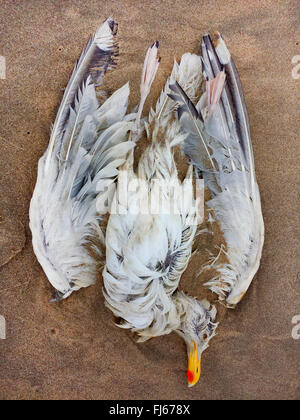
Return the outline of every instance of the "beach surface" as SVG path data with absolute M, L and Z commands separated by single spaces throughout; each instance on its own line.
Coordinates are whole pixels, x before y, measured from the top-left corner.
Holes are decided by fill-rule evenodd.
M 300 399 L 299 341 L 292 338 L 292 318 L 300 314 L 299 219 L 299 164 L 300 158 L 299 135 L 299 79 L 292 63 L 293 57 L 300 54 L 299 4 L 296 0 L 262 1 L 173 0 L 153 1 L 52 0 L 47 2 L 40 0 L 14 1 L 2 0 L 0 11 L 0 55 L 6 59 L 6 78 L 0 80 L 0 314 L 6 321 L 6 340 L 0 340 L 0 399 L 175 399 Z M 146 49 L 157 38 L 160 42 L 161 65 L 146 105 L 146 111 L 154 104 L 173 66 L 174 56 L 178 61 L 184 52 L 199 53 L 200 39 L 204 33 L 220 30 L 235 60 L 243 85 L 251 126 L 257 178 L 260 187 L 266 231 L 261 266 L 248 292 L 236 310 L 227 310 L 218 304 L 218 334 L 203 355 L 201 380 L 194 388 L 188 388 L 186 377 L 187 361 L 185 343 L 176 333 L 137 345 L 131 333 L 115 327 L 112 313 L 105 308 L 100 274 L 97 285 L 78 292 L 59 304 L 50 303 L 53 291 L 33 253 L 28 217 L 29 203 L 35 186 L 38 160 L 48 145 L 50 128 L 74 64 L 89 36 L 110 15 L 118 22 L 120 54 L 117 68 L 105 78 L 104 88 L 112 92 L 130 80 L 132 106 L 138 102 L 140 75 Z M 202 264 L 209 258 L 209 252 L 217 252 L 208 234 L 200 239 L 203 252 L 194 256 L 182 280 L 182 288 L 200 299 L 204 294 L 202 286 L 208 275 L 197 277 Z

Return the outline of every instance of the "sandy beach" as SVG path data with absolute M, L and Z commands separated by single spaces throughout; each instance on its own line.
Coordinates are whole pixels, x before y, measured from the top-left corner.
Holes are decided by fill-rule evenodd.
M 2 0 L 0 11 L 0 55 L 6 60 L 6 79 L 0 79 L 0 314 L 6 321 L 6 340 L 0 340 L 0 399 L 181 399 L 300 399 L 299 341 L 292 338 L 292 318 L 300 313 L 299 218 L 299 90 L 300 80 L 292 77 L 293 57 L 300 54 L 300 17 L 299 4 L 296 0 L 262 1 L 179 0 L 149 1 L 53 0 L 46 2 L 40 0 L 14 1 Z M 186 349 L 183 340 L 175 334 L 136 344 L 132 333 L 116 328 L 112 314 L 104 306 L 101 274 L 96 285 L 73 295 L 59 304 L 49 302 L 55 293 L 33 253 L 28 215 L 29 205 L 36 179 L 38 160 L 47 147 L 51 126 L 74 64 L 88 38 L 107 16 L 113 16 L 119 25 L 118 37 L 120 52 L 117 68 L 105 78 L 104 87 L 110 93 L 130 80 L 132 106 L 138 102 L 140 75 L 146 49 L 157 38 L 160 42 L 161 65 L 146 105 L 146 112 L 154 104 L 173 66 L 174 56 L 179 60 L 183 52 L 199 53 L 200 39 L 204 33 L 218 30 L 223 34 L 237 65 L 243 85 L 250 120 L 257 177 L 261 193 L 266 232 L 261 266 L 247 294 L 236 310 L 227 310 L 218 304 L 218 334 L 204 354 L 202 362 L 202 375 L 198 385 L 189 390 L 186 379 Z M 208 235 L 204 235 L 198 244 L 204 252 L 195 254 L 182 280 L 181 287 L 194 296 L 205 296 L 202 285 L 208 275 L 196 276 L 213 246 Z

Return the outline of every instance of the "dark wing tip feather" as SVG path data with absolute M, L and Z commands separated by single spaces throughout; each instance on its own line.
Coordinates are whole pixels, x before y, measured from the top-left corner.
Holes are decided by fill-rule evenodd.
M 113 36 L 116 36 L 118 31 L 118 23 L 114 21 L 112 17 L 109 17 L 111 18 L 106 19 L 111 30 Z
M 170 94 L 173 96 L 170 96 L 172 99 L 179 103 L 180 107 L 178 109 L 178 118 L 180 119 L 183 113 L 186 112 L 190 112 L 194 118 L 199 119 L 203 121 L 202 117 L 198 112 L 196 108 L 193 103 L 182 88 L 177 81 L 173 84 L 170 84 L 169 87 L 175 94 Z
M 177 99 L 176 95 L 169 93 L 167 94 L 169 98 L 173 100 L 175 103 L 177 100 Z
M 224 90 L 220 102 L 226 109 L 226 106 L 231 109 L 231 114 L 234 118 L 236 131 L 238 136 L 238 140 L 244 157 L 249 163 L 251 168 L 254 168 L 252 147 L 248 115 L 243 92 L 242 86 L 238 72 L 233 59 L 220 33 L 217 31 L 215 45 L 209 35 L 204 36 L 202 42 L 202 50 L 206 56 L 208 63 L 204 63 L 211 67 L 215 77 L 219 70 L 220 71 L 224 70 L 226 74 L 226 81 Z M 223 49 L 222 54 L 220 54 L 220 49 Z
M 218 56 L 216 52 L 215 47 L 209 34 L 203 36 L 202 41 L 202 53 L 203 51 L 204 47 L 207 53 L 207 57 L 211 66 L 211 67 L 214 77 L 216 77 L 218 72 L 222 70 L 222 66 Z M 206 65 L 209 63 L 205 63 Z

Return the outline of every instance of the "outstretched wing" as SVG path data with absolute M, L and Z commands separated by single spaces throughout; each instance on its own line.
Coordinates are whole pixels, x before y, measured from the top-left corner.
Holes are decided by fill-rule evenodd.
M 101 248 L 104 244 L 104 235 L 99 226 L 99 221 L 107 206 L 117 171 L 118 166 L 124 163 L 127 154 L 135 145 L 128 140 L 128 134 L 131 129 L 131 123 L 125 116 L 127 110 L 129 91 L 128 83 L 117 91 L 99 108 L 95 88 L 100 83 L 105 72 L 114 65 L 114 58 L 117 53 L 115 23 L 109 18 L 90 40 L 74 70 L 67 87 L 54 124 L 48 149 L 39 162 L 37 182 L 30 206 L 30 225 L 32 232 L 34 251 L 50 282 L 58 292 L 59 297 L 66 298 L 74 291 L 94 283 L 97 276 L 99 262 L 102 255 Z
M 213 266 L 219 274 L 207 284 L 211 289 L 218 294 L 221 301 L 226 300 L 227 305 L 233 307 L 239 302 L 247 290 L 259 266 L 264 236 L 264 228 L 261 210 L 260 197 L 254 170 L 254 162 L 248 117 L 240 81 L 231 56 L 220 35 L 216 51 L 208 35 L 203 37 L 202 52 L 204 75 L 207 79 L 206 91 L 196 106 L 197 114 L 184 105 L 188 99 L 177 89 L 177 98 L 180 104 L 182 127 L 187 134 L 185 145 L 185 151 L 195 165 L 202 173 L 207 186 L 211 192 L 212 198 L 207 204 L 214 209 L 216 218 L 219 222 L 225 236 L 229 264 L 222 265 L 215 261 Z M 226 78 L 225 85 L 221 95 L 217 93 L 221 81 L 220 72 L 225 72 Z M 206 148 L 202 147 L 205 141 Z

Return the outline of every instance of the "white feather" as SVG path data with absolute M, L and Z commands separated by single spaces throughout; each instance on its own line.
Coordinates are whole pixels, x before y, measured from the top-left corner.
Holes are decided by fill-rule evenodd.
M 196 229 L 197 206 L 190 207 L 186 213 L 178 214 L 141 214 L 139 204 L 145 200 L 157 202 L 154 180 L 164 180 L 168 186 L 173 182 L 178 182 L 176 166 L 169 146 L 167 142 L 166 145 L 154 144 L 148 148 L 139 163 L 138 176 L 134 174 L 129 162 L 125 166 L 120 172 L 117 191 L 115 195 L 116 201 L 121 193 L 119 189 L 123 183 L 121 178 L 130 174 L 130 180 L 140 181 L 142 186 L 135 191 L 127 191 L 128 202 L 125 214 L 111 214 L 107 227 L 106 238 L 106 266 L 103 274 L 105 291 L 104 292 L 107 304 L 116 316 L 120 317 L 126 321 L 126 326 L 138 332 L 140 336 L 148 335 L 150 328 L 152 336 L 165 334 L 179 327 L 180 323 L 180 315 L 176 310 L 172 297 L 178 286 L 180 278 L 188 263 L 191 253 L 191 249 Z M 163 198 L 171 208 L 178 204 L 166 190 Z M 155 327 L 149 328 L 155 320 Z M 191 217 L 194 223 L 189 224 Z
M 209 311 L 210 304 L 201 302 L 178 291 L 180 279 L 187 266 L 191 256 L 194 237 L 196 232 L 199 202 L 194 199 L 192 184 L 192 166 L 189 167 L 184 183 L 190 196 L 185 195 L 184 205 L 173 195 L 169 187 L 173 185 L 182 186 L 179 180 L 176 166 L 171 148 L 184 140 L 185 136 L 179 133 L 180 125 L 174 113 L 176 106 L 168 95 L 171 91 L 168 86 L 171 81 L 179 80 L 182 84 L 196 100 L 201 82 L 201 64 L 200 57 L 185 53 L 179 66 L 175 61 L 172 73 L 162 92 L 154 110 L 151 110 L 146 127 L 151 144 L 143 154 L 138 164 L 137 173 L 133 169 L 133 152 L 119 173 L 118 184 L 112 206 L 113 211 L 108 222 L 106 234 L 106 265 L 103 273 L 106 304 L 117 317 L 121 318 L 120 327 L 127 328 L 138 333 L 140 342 L 155 336 L 160 336 L 175 331 L 184 337 L 188 347 L 195 341 L 200 354 L 208 345 L 210 338 L 214 336 L 217 324 L 212 324 L 216 314 L 215 308 Z M 153 210 L 149 203 L 160 204 L 160 208 Z M 157 182 L 162 182 L 162 189 L 156 189 Z

